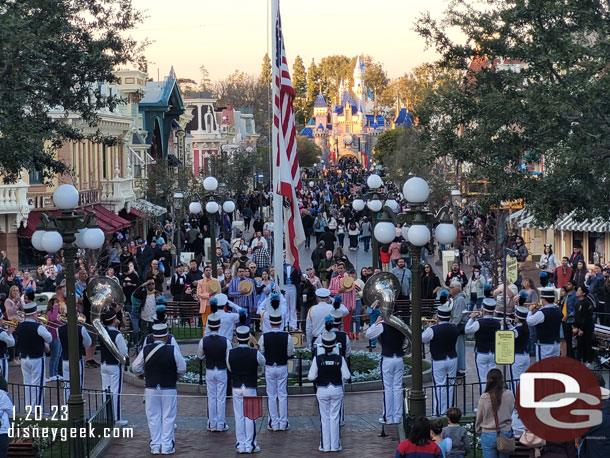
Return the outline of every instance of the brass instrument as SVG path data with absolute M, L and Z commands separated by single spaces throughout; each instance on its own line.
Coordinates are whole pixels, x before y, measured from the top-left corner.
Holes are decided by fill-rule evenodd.
M 400 319 L 393 314 L 396 299 L 401 291 L 401 285 L 399 279 L 393 274 L 389 272 L 379 272 L 368 279 L 363 289 L 363 297 L 368 305 L 373 309 L 379 309 L 384 323 L 395 328 L 406 336 L 403 346 L 406 355 L 411 354 L 411 347 L 412 335 L 410 327 Z
M 2 328 L 6 330 L 7 331 L 11 328 L 15 328 L 18 326 L 19 322 L 17 319 L 9 320 L 3 319 L 1 324 Z
M 437 320 L 433 318 L 428 318 L 422 317 L 421 321 L 422 325 L 422 329 L 426 329 L 428 327 L 433 326 L 437 324 Z
M 91 304 L 91 321 L 96 332 L 102 341 L 115 358 L 121 363 L 125 362 L 125 357 L 120 353 L 114 342 L 110 337 L 106 329 L 101 322 L 100 317 L 102 312 L 105 307 L 109 306 L 114 302 L 123 304 L 125 300 L 124 294 L 120 285 L 110 278 L 102 277 L 98 277 L 90 281 L 85 292 Z

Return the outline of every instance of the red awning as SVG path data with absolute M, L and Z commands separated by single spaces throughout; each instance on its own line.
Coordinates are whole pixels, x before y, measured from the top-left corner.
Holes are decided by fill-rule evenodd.
M 131 222 L 135 221 L 138 219 L 146 219 L 147 215 L 144 214 L 136 209 L 132 207 L 128 213 L 125 209 L 123 209 L 119 212 L 119 216 Z
M 122 218 L 111 211 L 100 205 L 95 205 L 91 207 L 85 208 L 85 211 L 94 213 L 96 217 L 96 220 L 101 229 L 106 233 L 111 233 L 123 228 L 128 227 L 131 225 L 130 221 Z
M 112 233 L 123 228 L 129 227 L 131 223 L 129 220 L 122 218 L 111 211 L 100 205 L 96 205 L 82 209 L 86 212 L 94 213 L 98 224 L 104 233 Z M 57 211 L 50 212 L 32 211 L 29 214 L 27 222 L 27 228 L 21 225 L 17 233 L 18 237 L 31 238 L 38 226 L 41 213 L 53 214 L 58 217 L 61 213 Z
M 24 227 L 23 222 L 20 226 L 17 232 L 18 237 L 27 238 L 31 238 L 33 234 L 37 229 L 40 219 L 41 213 L 46 213 L 50 215 L 52 214 L 56 216 L 60 216 L 60 212 L 55 211 L 53 212 L 31 211 L 28 216 L 27 227 Z

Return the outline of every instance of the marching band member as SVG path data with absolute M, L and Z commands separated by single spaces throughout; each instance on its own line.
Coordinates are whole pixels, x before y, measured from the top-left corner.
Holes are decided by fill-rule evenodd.
M 340 439 L 340 412 L 343 401 L 343 382 L 351 377 L 345 358 L 333 351 L 336 344 L 336 335 L 332 332 L 324 332 L 321 337 L 322 343 L 325 353 L 314 357 L 308 375 L 309 380 L 316 383 L 316 396 L 319 408 L 321 424 L 321 436 L 319 450 L 325 452 L 332 451 L 336 452 L 342 450 Z
M 330 290 L 325 288 L 320 288 L 316 290 L 316 295 L 317 303 L 309 309 L 306 322 L 306 335 L 308 347 L 312 348 L 313 343 L 319 335 L 323 333 L 325 328 L 325 319 L 333 310 L 338 309 L 344 316 L 349 314 L 348 309 L 343 305 L 341 296 L 335 297 L 333 304 L 329 303 L 330 294 Z
M 206 371 L 206 378 L 208 417 L 208 431 L 216 432 L 229 430 L 229 426 L 225 423 L 226 409 L 227 373 L 227 358 L 232 344 L 223 336 L 218 333 L 221 326 L 221 316 L 217 313 L 212 313 L 207 320 L 208 330 L 203 338 L 200 340 L 198 348 L 198 358 L 205 359 Z
M 265 368 L 266 390 L 268 398 L 269 422 L 267 428 L 274 431 L 281 431 L 291 429 L 288 420 L 287 391 L 287 384 L 288 374 L 287 361 L 294 353 L 294 343 L 289 333 L 282 331 L 283 317 L 279 310 L 274 310 L 269 313 L 269 319 L 272 330 L 261 335 L 259 342 L 260 352 L 264 355 L 266 362 Z
M 125 426 L 129 422 L 121 419 L 121 396 L 123 381 L 123 370 L 122 363 L 115 358 L 102 339 L 100 339 L 101 371 L 102 389 L 109 389 L 113 396 L 115 423 L 118 426 Z M 113 308 L 110 308 L 103 313 L 102 317 L 104 325 L 110 338 L 117 348 L 119 352 L 123 357 L 127 355 L 128 351 L 126 344 L 122 335 L 117 328 L 119 321 Z
M 531 326 L 536 326 L 537 347 L 536 356 L 537 361 L 549 357 L 560 355 L 560 330 L 563 316 L 561 310 L 555 303 L 555 288 L 541 288 L 541 295 L 542 308 L 537 309 L 537 304 L 530 304 L 529 311 L 526 320 L 527 324 Z
M 7 348 L 14 347 L 15 345 L 15 340 L 12 335 L 15 329 L 14 327 L 10 326 L 6 329 L 0 328 L 0 370 L 1 375 L 8 381 L 8 373 L 9 369 L 8 358 L 8 353 Z M 4 319 L 4 314 L 0 311 L 0 320 Z
M 61 353 L 63 377 L 64 381 L 69 382 L 70 378 L 69 352 L 68 329 L 67 324 L 60 326 L 57 331 L 61 345 Z M 79 360 L 80 382 L 81 390 L 84 385 L 84 364 L 85 348 L 86 348 L 92 345 L 92 339 L 84 326 L 78 323 L 77 327 L 79 346 Z M 67 385 L 64 391 L 65 397 L 65 401 L 66 403 L 70 395 L 69 385 Z
M 334 332 L 336 336 L 338 351 L 339 354 L 345 358 L 348 358 L 351 354 L 351 341 L 347 333 L 339 330 L 341 327 L 343 319 L 343 315 L 337 310 L 333 310 L 330 315 L 327 316 L 325 322 L 325 328 L 327 332 Z M 321 348 L 321 336 L 319 336 L 314 343 L 314 348 Z
M 269 295 L 269 297 L 262 301 L 259 305 L 257 312 L 261 318 L 262 328 L 262 332 L 265 333 L 272 331 L 272 327 L 270 323 L 270 312 L 276 310 L 280 312 L 282 318 L 282 322 L 280 328 L 282 330 L 286 328 L 287 320 L 287 314 L 286 301 L 283 295 L 274 292 Z
M 44 388 L 46 380 L 45 375 L 45 350 L 52 341 L 52 336 L 48 330 L 41 324 L 37 320 L 38 311 L 36 302 L 25 304 L 24 309 L 25 320 L 18 325 L 14 333 L 16 337 L 17 349 L 21 357 L 21 367 L 24 385 L 34 385 L 39 388 L 27 388 L 25 391 L 25 406 L 43 405 L 44 395 Z
M 186 372 L 186 364 L 178 346 L 169 344 L 167 324 L 163 323 L 157 323 L 152 326 L 153 334 L 153 342 L 145 345 L 138 355 L 133 364 L 133 373 L 145 379 L 145 396 L 146 414 L 151 437 L 150 442 L 150 450 L 153 455 L 163 454 L 167 455 L 175 453 L 174 429 L 177 412 L 177 396 L 176 383 L 179 377 Z
M 244 416 L 243 396 L 256 396 L 258 366 L 264 366 L 266 362 L 265 358 L 258 350 L 248 347 L 248 342 L 250 338 L 250 328 L 246 326 L 240 326 L 235 330 L 239 346 L 230 350 L 227 359 L 227 368 L 230 372 L 231 376 L 236 435 L 237 442 L 236 447 L 238 453 L 255 453 L 261 451 L 256 442 L 255 428 L 255 420 L 250 420 Z
M 226 294 L 220 293 L 210 300 L 210 308 L 211 312 L 220 315 L 220 327 L 217 333 L 225 337 L 230 344 L 233 339 L 234 330 L 237 323 L 239 323 L 239 313 L 233 313 L 228 311 L 229 307 L 236 312 L 239 312 L 241 309 L 238 305 L 229 300 Z M 209 331 L 209 326 L 206 325 L 205 335 L 207 335 Z
M 523 373 L 530 367 L 530 356 L 527 348 L 529 339 L 529 328 L 526 322 L 528 311 L 527 307 L 517 306 L 515 312 L 515 324 L 512 328 L 516 334 L 514 345 L 515 358 L 514 362 L 511 366 L 511 378 L 513 381 L 513 392 L 516 393 L 518 382 L 522 373 Z
M 448 377 L 455 378 L 457 370 L 457 358 L 456 345 L 458 334 L 457 325 L 449 322 L 451 318 L 451 308 L 448 306 L 439 306 L 437 309 L 436 324 L 425 329 L 422 334 L 422 344 L 429 343 L 432 362 L 432 372 L 434 384 L 442 387 L 434 389 L 433 408 L 434 415 L 439 416 L 444 415 L 448 408 L 452 405 L 454 386 L 449 386 L 449 394 L 447 398 L 447 381 Z M 446 404 L 449 398 L 449 406 Z
M 499 320 L 495 319 L 493 315 L 496 307 L 496 301 L 490 297 L 483 299 L 482 317 L 479 318 L 478 312 L 473 312 L 465 326 L 465 334 L 475 334 L 475 362 L 480 385 L 479 386 L 481 393 L 487 378 L 487 373 L 492 369 L 496 367 L 495 358 L 495 332 L 501 329 L 501 324 Z
M 380 423 L 391 424 L 396 424 L 402 422 L 403 406 L 403 399 L 402 392 L 403 386 L 402 381 L 404 374 L 404 352 L 403 347 L 405 336 L 401 331 L 383 322 L 383 318 L 380 316 L 373 325 L 368 328 L 365 337 L 370 340 L 378 338 L 381 342 L 382 348 L 381 369 L 384 388 L 383 416 L 379 420 Z
M 161 296 L 157 298 L 156 315 L 155 324 L 166 323 L 166 304 L 165 297 Z M 173 335 L 170 332 L 167 337 L 167 340 L 170 345 L 178 346 L 177 342 Z M 154 339 L 154 333 L 151 333 L 147 335 L 144 341 L 144 345 L 148 344 L 153 343 Z

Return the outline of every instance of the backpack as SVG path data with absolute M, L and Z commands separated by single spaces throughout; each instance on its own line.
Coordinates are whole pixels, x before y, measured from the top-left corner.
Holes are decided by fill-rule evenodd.
M 400 254 L 408 254 L 409 252 L 409 246 L 408 242 L 404 241 L 402 241 L 400 247 Z

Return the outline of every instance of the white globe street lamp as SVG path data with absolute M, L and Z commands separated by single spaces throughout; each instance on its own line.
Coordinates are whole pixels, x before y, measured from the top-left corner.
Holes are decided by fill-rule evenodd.
M 75 208 L 78 204 L 79 198 L 78 190 L 73 186 L 69 184 L 62 184 L 56 188 L 53 194 L 53 200 L 57 208 L 61 210 L 67 210 Z
M 414 224 L 409 228 L 408 233 L 408 239 L 411 244 L 416 246 L 421 247 L 425 245 L 429 242 L 431 236 L 430 231 L 427 226 L 419 224 Z
M 232 213 L 235 209 L 235 204 L 233 201 L 227 200 L 229 201 L 225 201 L 222 206 L 224 212 L 228 213 Z
M 203 182 L 204 189 L 207 191 L 212 192 L 217 190 L 218 186 L 218 182 L 216 178 L 209 176 L 211 177 L 206 177 Z
M 453 224 L 447 223 L 441 223 L 436 227 L 435 232 L 435 237 L 438 242 L 442 244 L 449 244 L 454 242 L 457 238 L 457 230 Z
M 83 239 L 84 235 L 88 229 L 87 228 L 83 228 L 78 230 L 75 234 L 75 242 L 78 247 L 84 249 L 88 248 L 85 244 Z
M 352 204 L 354 210 L 359 212 L 360 211 L 364 210 L 364 209 L 366 205 L 363 199 L 355 199 Z
M 388 199 L 387 201 L 386 199 L 385 205 L 389 207 L 395 213 L 399 213 L 400 209 L 400 206 L 396 200 L 392 199 Z
M 63 244 L 63 239 L 59 232 L 55 231 L 45 231 L 45 232 L 41 239 L 41 245 L 44 251 L 50 253 L 54 253 L 60 250 Z
M 105 240 L 105 236 L 103 232 L 100 228 L 88 228 L 82 237 L 84 245 L 88 248 L 92 249 L 96 249 L 101 248 Z
M 373 212 L 380 212 L 383 206 L 381 201 L 376 199 L 372 200 L 367 202 L 367 207 Z
M 408 236 L 409 227 L 405 225 L 401 229 L 402 236 L 405 241 L 407 242 L 409 241 Z
M 378 189 L 383 185 L 383 181 L 379 175 L 373 174 L 374 175 L 370 175 L 367 179 L 367 186 L 372 189 Z
M 191 202 L 189 205 L 189 212 L 192 214 L 197 214 L 201 213 L 202 209 L 201 203 L 197 202 Z
M 219 206 L 217 202 L 213 201 L 210 201 L 206 203 L 206 212 L 213 214 L 217 213 L 219 209 Z
M 396 234 L 396 230 L 394 224 L 386 221 L 381 221 L 383 222 L 378 222 L 375 226 L 374 231 L 374 235 L 377 241 L 383 244 L 389 243 L 393 241 Z
M 412 177 L 404 183 L 403 188 L 403 193 L 408 202 L 413 203 L 422 203 L 426 202 L 429 196 L 430 192 L 429 186 L 427 182 L 423 179 L 418 177 Z
M 46 232 L 47 231 L 41 230 L 36 230 L 33 234 L 31 240 L 32 245 L 36 250 L 41 251 L 43 250 L 42 243 L 42 238 Z

